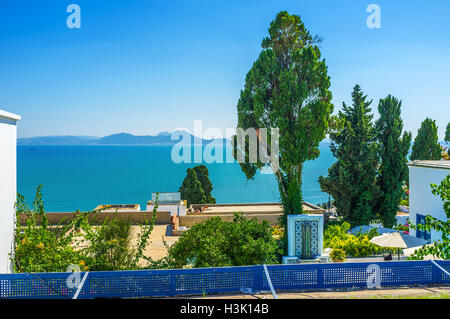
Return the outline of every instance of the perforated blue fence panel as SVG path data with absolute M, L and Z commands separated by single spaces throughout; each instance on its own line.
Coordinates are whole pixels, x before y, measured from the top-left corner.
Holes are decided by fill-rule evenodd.
M 231 293 L 240 291 L 253 292 L 270 289 L 262 265 L 254 266 L 165 270 L 120 271 L 104 272 L 90 272 L 78 298 L 131 298 L 156 297 L 197 294 Z M 375 263 L 334 263 L 324 264 L 268 265 L 268 271 L 275 289 L 297 290 L 348 287 L 367 287 L 367 281 L 370 274 L 367 270 L 368 266 Z M 0 298 L 72 298 L 77 288 L 69 288 L 67 280 L 71 273 L 42 273 L 34 274 L 21 273 L 0 275 Z M 450 277 L 429 261 L 375 262 L 380 268 L 381 287 L 423 284 L 450 284 Z M 450 272 L 450 261 L 438 261 L 439 265 Z M 81 273 L 79 278 L 83 278 L 85 273 Z
M 437 267 L 433 265 L 433 282 L 437 284 L 450 284 L 450 276 L 446 274 L 441 270 Z M 450 273 L 450 261 L 444 261 L 446 262 L 440 261 L 436 261 L 437 263 L 449 273 Z
M 327 288 L 350 287 L 367 287 L 367 282 L 371 273 L 367 271 L 368 266 L 374 263 L 335 263 L 331 264 L 290 265 L 275 265 L 267 267 L 274 287 L 281 289 L 314 289 Z M 421 284 L 429 284 L 433 282 L 433 265 L 429 262 L 424 261 L 416 262 L 407 261 L 403 262 L 387 262 L 377 263 L 380 267 L 381 278 L 381 286 L 395 286 Z M 262 282 L 262 289 L 269 290 L 267 279 Z

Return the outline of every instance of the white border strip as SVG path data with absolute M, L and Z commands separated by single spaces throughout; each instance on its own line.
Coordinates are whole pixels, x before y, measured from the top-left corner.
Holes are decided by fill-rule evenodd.
M 442 271 L 449 276 L 450 276 L 450 273 L 448 272 L 436 262 L 433 260 L 429 260 L 435 265 Z
M 266 264 L 263 264 L 263 266 L 268 283 L 272 294 L 274 298 L 274 299 L 278 299 L 278 297 L 273 287 L 270 276 L 269 275 L 268 270 Z
M 77 299 L 80 292 L 82 288 L 89 273 L 90 272 L 86 272 L 75 294 L 72 299 Z

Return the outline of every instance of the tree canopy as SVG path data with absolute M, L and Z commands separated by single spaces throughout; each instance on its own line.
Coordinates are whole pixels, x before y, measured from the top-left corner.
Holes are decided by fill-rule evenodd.
M 212 204 L 216 202 L 215 198 L 210 194 L 213 188 L 212 183 L 209 178 L 209 174 L 208 170 L 205 165 L 200 165 L 193 168 L 189 168 L 187 171 L 187 175 L 183 181 L 179 191 L 181 194 L 181 198 L 187 201 L 187 205 L 196 204 Z
M 205 193 L 194 169 L 190 168 L 187 171 L 187 175 L 183 181 L 179 191 L 181 194 L 181 198 L 187 201 L 187 205 L 189 206 L 194 203 L 197 204 L 205 203 L 206 199 Z
M 381 99 L 378 106 L 378 110 L 380 117 L 376 123 L 377 134 L 380 145 L 379 153 L 381 162 L 380 163 L 377 182 L 379 191 L 379 197 L 375 209 L 385 228 L 392 228 L 396 223 L 396 217 L 398 210 L 398 206 L 404 192 L 403 186 L 408 177 L 407 158 L 412 137 L 410 132 L 404 132 L 402 136 L 403 122 L 401 118 L 401 101 L 390 95 L 384 99 Z
M 204 165 L 198 165 L 193 168 L 201 184 L 203 190 L 205 194 L 206 200 L 205 198 L 206 203 L 216 203 L 216 199 L 211 195 L 211 193 L 213 189 L 213 185 L 209 177 L 209 172 L 206 166 Z
M 373 206 L 377 192 L 376 178 L 378 162 L 378 148 L 376 138 L 376 132 L 370 107 L 371 103 L 363 93 L 359 85 L 355 85 L 352 94 L 352 106 L 347 106 L 344 102 L 342 110 L 338 113 L 338 120 L 342 125 L 330 132 L 330 138 L 332 142 L 330 148 L 337 161 L 329 168 L 327 177 L 320 177 L 319 181 L 322 191 L 329 193 L 333 196 L 338 215 L 353 226 L 362 225 L 368 225 L 375 217 Z
M 441 160 L 441 147 L 438 141 L 438 128 L 434 120 L 429 119 L 431 118 L 426 118 L 421 124 L 421 126 L 415 139 L 412 148 L 412 152 L 410 158 L 412 160 Z
M 237 159 L 239 152 L 246 161 L 239 163 L 247 178 L 253 178 L 257 170 L 267 166 L 271 166 L 277 179 L 284 213 L 282 224 L 286 226 L 286 215 L 303 213 L 302 182 L 302 168 L 305 161 L 319 157 L 319 144 L 325 137 L 333 107 L 331 102 L 330 79 L 327 73 L 327 67 L 318 46 L 320 39 L 311 35 L 298 15 L 292 15 L 282 10 L 268 28 L 269 36 L 262 41 L 262 51 L 245 78 L 245 85 L 242 91 L 237 105 L 238 119 L 238 128 L 245 130 L 252 128 L 259 130 L 263 127 L 268 133 L 265 152 L 273 158 L 272 147 L 276 142 L 280 153 L 275 154 L 278 166 L 274 167 L 274 160 L 264 163 L 259 159 L 253 163 L 249 161 L 249 151 L 247 143 L 244 147 L 238 147 L 234 136 L 234 155 Z M 279 138 L 272 134 L 271 128 L 279 128 Z

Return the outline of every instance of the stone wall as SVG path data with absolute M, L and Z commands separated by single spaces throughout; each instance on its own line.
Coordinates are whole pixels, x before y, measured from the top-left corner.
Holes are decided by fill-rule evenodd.
M 225 221 L 232 221 L 234 218 L 234 214 L 203 214 L 189 214 L 185 216 L 179 216 L 179 226 L 183 227 L 187 227 L 189 228 L 198 223 L 205 221 L 213 217 L 219 217 Z M 282 214 L 274 213 L 276 214 L 266 214 L 246 213 L 242 215 L 246 218 L 256 218 L 260 223 L 264 220 L 268 221 L 272 226 L 277 225 L 278 221 Z
M 153 215 L 153 211 L 142 211 L 138 212 L 117 212 L 118 219 L 131 219 L 132 224 L 139 224 L 144 223 L 145 219 L 150 220 Z M 69 221 L 74 217 L 75 213 L 71 212 L 56 212 L 52 213 L 46 213 L 47 218 L 50 225 L 58 225 L 62 220 Z M 89 216 L 90 221 L 100 224 L 107 218 L 112 218 L 115 214 L 111 212 L 100 212 L 98 213 L 92 213 L 90 217 Z M 171 224 L 171 219 L 170 212 L 157 212 L 157 217 L 156 224 Z M 27 215 L 21 215 L 20 220 L 21 224 L 25 224 L 27 219 Z

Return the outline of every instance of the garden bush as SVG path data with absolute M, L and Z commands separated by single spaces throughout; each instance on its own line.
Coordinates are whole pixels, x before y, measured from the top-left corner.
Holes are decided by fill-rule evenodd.
M 196 224 L 190 229 L 181 235 L 179 241 L 168 249 L 168 255 L 164 260 L 159 262 L 159 267 L 164 268 L 211 267 L 252 265 L 266 263 L 277 263 L 281 252 L 278 246 L 277 240 L 273 237 L 273 230 L 267 221 L 260 223 L 255 219 L 246 219 L 240 214 L 236 214 L 232 222 L 223 221 L 220 217 L 215 217 L 200 223 Z
M 148 266 L 153 261 L 144 255 L 144 250 L 147 245 L 156 220 L 157 200 L 153 213 L 152 219 L 141 224 L 136 243 L 132 245 L 130 241 L 130 234 L 131 224 L 129 220 L 120 220 L 115 213 L 112 218 L 106 220 L 100 225 L 94 225 L 98 212 L 77 212 L 72 220 L 62 221 L 56 226 L 48 225 L 41 193 L 42 186 L 38 186 L 32 208 L 28 206 L 23 196 L 19 194 L 16 204 L 16 220 L 14 250 L 14 254 L 10 256 L 13 263 L 14 270 L 18 272 L 66 272 L 69 265 L 79 265 L 81 270 L 117 270 L 140 269 Z M 20 215 L 26 215 L 27 221 L 25 225 L 20 224 Z M 144 262 L 144 266 L 140 265 Z
M 357 236 L 347 233 L 350 229 L 350 224 L 346 222 L 339 225 L 330 225 L 325 228 L 324 235 L 324 248 L 340 249 L 344 251 L 347 256 L 356 257 L 366 257 L 384 252 L 386 249 L 370 243 L 370 239 L 378 235 L 375 229 L 366 234 L 359 233 Z
M 337 249 L 333 249 L 330 254 L 330 257 L 333 262 L 342 262 L 345 260 L 346 254 L 344 250 L 336 248 Z
M 41 193 L 41 186 L 39 186 L 33 204 L 33 209 L 28 206 L 23 196 L 19 194 L 16 204 L 15 250 L 14 255 L 11 256 L 13 263 L 14 270 L 18 272 L 60 272 L 65 271 L 70 264 L 83 264 L 81 251 L 74 250 L 73 245 L 76 240 L 76 228 L 83 216 L 79 214 L 70 222 L 53 227 L 49 226 L 44 211 L 44 206 Z M 27 217 L 26 225 L 20 225 L 19 218 L 21 214 L 25 214 Z

